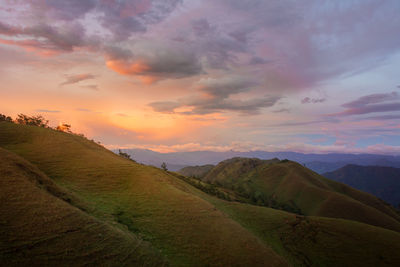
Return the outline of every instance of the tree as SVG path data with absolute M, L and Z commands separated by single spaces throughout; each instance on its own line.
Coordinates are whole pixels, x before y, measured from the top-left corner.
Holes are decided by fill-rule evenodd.
M 48 127 L 48 123 L 49 121 L 44 118 L 44 117 L 40 115 L 34 116 L 28 116 L 24 114 L 18 114 L 18 118 L 17 116 L 16 121 L 19 124 L 30 125 L 42 127 Z
M 71 129 L 70 131 L 71 125 L 64 123 L 59 123 L 61 124 L 57 126 L 56 129 L 58 131 L 67 132 L 71 133 Z
M 167 166 L 165 162 L 164 161 L 161 165 L 161 167 L 164 171 L 168 171 Z
M 128 154 L 124 152 L 122 152 L 119 148 L 119 155 L 127 159 L 131 160 L 131 156 Z
M 12 122 L 13 121 L 11 117 L 1 114 L 0 115 L 0 121 Z

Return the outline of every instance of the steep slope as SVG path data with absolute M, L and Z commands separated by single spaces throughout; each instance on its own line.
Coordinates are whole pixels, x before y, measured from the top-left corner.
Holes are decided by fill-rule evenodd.
M 60 188 L 34 166 L 17 156 L 0 148 L 0 266 L 57 265 L 107 265 L 112 266 L 141 265 L 158 266 L 166 264 L 163 259 L 147 242 L 143 242 L 134 235 L 117 227 L 102 222 L 70 204 L 73 203 L 83 209 L 85 205 L 68 192 Z
M 400 168 L 376 166 L 348 165 L 335 171 L 322 174 L 327 178 L 346 184 L 352 187 L 372 194 L 380 198 L 396 207 L 400 207 Z
M 144 166 L 118 156 L 95 143 L 78 136 L 37 127 L 0 123 L 0 146 L 17 153 L 36 165 L 59 185 L 71 191 L 93 208 L 92 214 L 100 220 L 110 223 L 121 223 L 131 232 L 136 234 L 142 239 L 149 242 L 162 253 L 172 266 L 191 265 L 217 265 L 286 266 L 286 262 L 269 247 L 249 231 L 217 209 L 211 204 L 192 193 L 198 190 L 154 167 Z
M 234 158 L 220 163 L 205 176 L 203 180 L 235 191 L 259 204 L 275 207 L 307 215 L 349 219 L 394 230 L 400 231 L 400 216 L 391 206 L 371 195 L 357 190 L 343 184 L 332 181 L 317 174 L 295 162 L 274 160 L 266 161 L 244 158 Z

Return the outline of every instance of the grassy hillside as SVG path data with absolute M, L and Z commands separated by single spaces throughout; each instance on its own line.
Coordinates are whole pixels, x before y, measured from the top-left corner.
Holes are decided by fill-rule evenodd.
M 372 194 L 380 198 L 396 207 L 400 207 L 400 168 L 377 166 L 370 166 L 348 165 L 337 170 L 323 174 L 324 177 L 346 184 L 352 187 Z
M 202 180 L 233 190 L 261 205 L 276 207 L 301 214 L 328 217 L 349 219 L 394 230 L 400 231 L 400 217 L 395 209 L 370 194 L 362 192 L 340 183 L 335 182 L 325 178 L 295 162 L 277 160 L 265 161 L 257 159 L 239 158 L 234 158 L 220 163 L 209 172 Z
M 389 230 L 346 220 L 306 217 L 272 209 L 222 200 L 204 193 L 172 175 L 159 169 L 138 164 L 118 156 L 98 145 L 79 136 L 31 126 L 0 123 L 0 147 L 17 154 L 21 159 L 3 151 L 10 160 L 2 160 L 8 167 L 1 167 L 1 196 L 0 230 L 1 236 L 0 263 L 16 262 L 22 254 L 28 254 L 34 264 L 49 265 L 60 260 L 67 266 L 72 260 L 79 265 L 92 265 L 102 262 L 117 265 L 162 265 L 165 261 L 172 266 L 290 266 L 355 266 L 394 266 L 399 264 L 400 234 Z M 24 176 L 16 163 L 21 161 L 40 176 L 33 175 Z M 69 261 L 63 258 L 65 253 L 76 248 Z M 89 257 L 98 262 L 88 262 Z M 8 202 L 2 201 L 10 197 Z
M 196 189 L 156 168 L 141 165 L 120 157 L 96 144 L 81 137 L 37 127 L 0 123 L 0 146 L 15 152 L 36 165 L 59 185 L 71 191 L 93 208 L 92 214 L 102 221 L 109 223 L 120 223 L 143 240 L 149 242 L 163 254 L 172 265 L 248 265 L 261 266 L 267 263 L 271 266 L 286 265 L 285 261 L 253 234 L 228 217 L 208 202 L 193 194 Z
M 56 265 L 73 265 L 77 266 L 84 265 L 112 265 L 116 266 L 131 265 L 138 265 L 159 266 L 165 264 L 162 256 L 147 243 L 139 239 L 133 234 L 115 224 L 104 223 L 83 211 L 88 207 L 69 192 L 60 188 L 50 179 L 31 164 L 17 156 L 0 148 L 0 262 L 0 266 Z
M 195 166 L 191 166 L 185 167 L 179 170 L 178 173 L 188 177 L 202 178 L 210 171 L 214 168 L 214 165 L 208 164 L 209 165 Z

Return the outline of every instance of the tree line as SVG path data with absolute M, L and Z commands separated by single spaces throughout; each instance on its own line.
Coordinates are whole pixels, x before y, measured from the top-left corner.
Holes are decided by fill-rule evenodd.
M 21 113 L 17 115 L 17 116 L 14 120 L 9 116 L 2 114 L 0 114 L 0 122 L 2 121 L 7 122 L 25 125 L 38 126 L 38 127 L 51 128 L 48 124 L 49 120 L 45 119 L 42 115 L 30 116 Z M 57 130 L 71 133 L 71 129 L 70 131 L 71 125 L 69 124 L 63 123 L 53 128 Z

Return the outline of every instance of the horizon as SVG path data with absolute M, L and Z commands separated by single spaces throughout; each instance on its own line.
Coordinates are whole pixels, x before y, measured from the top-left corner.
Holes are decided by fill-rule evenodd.
M 65 122 L 72 125 L 71 130 L 101 142 L 107 149 L 146 149 L 161 153 L 202 151 L 225 152 L 291 152 L 309 154 L 366 154 L 400 156 L 400 82 L 398 72 L 400 68 L 400 16 L 400 2 L 395 0 L 341 1 L 311 1 L 304 3 L 289 1 L 239 1 L 161 0 L 109 1 L 95 0 L 81 1 L 11 0 L 0 0 L 0 113 L 14 117 L 18 114 L 43 115 L 53 127 Z

